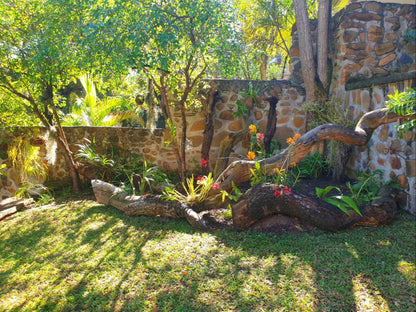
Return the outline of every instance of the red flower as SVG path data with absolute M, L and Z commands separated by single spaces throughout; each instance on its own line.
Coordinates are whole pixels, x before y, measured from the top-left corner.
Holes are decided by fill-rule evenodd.
M 208 165 L 208 161 L 205 159 L 203 158 L 202 157 L 201 162 L 202 167 L 207 167 Z
M 214 190 L 214 191 L 219 189 L 220 187 L 221 186 L 217 183 L 214 183 L 212 186 L 212 190 Z
M 206 177 L 204 176 L 198 176 L 197 179 L 198 182 L 200 182 L 204 181 Z
M 264 139 L 264 134 L 262 133 L 258 133 L 257 136 L 257 142 L 259 142 L 259 143 L 263 141 Z
M 283 187 L 282 185 L 281 187 L 275 190 L 274 195 L 274 196 L 278 198 L 279 197 L 282 195 L 292 195 L 292 189 L 287 186 Z

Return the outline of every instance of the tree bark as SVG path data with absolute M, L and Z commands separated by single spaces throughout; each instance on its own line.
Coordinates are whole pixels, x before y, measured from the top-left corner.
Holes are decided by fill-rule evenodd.
M 319 0 L 318 11 L 318 45 L 317 49 L 318 71 L 318 76 L 325 90 L 328 88 L 328 53 L 329 25 L 331 13 L 331 0 Z
M 274 96 L 266 99 L 269 102 L 270 106 L 268 114 L 268 117 L 266 129 L 264 136 L 264 145 L 266 153 L 269 154 L 271 153 L 271 142 L 274 136 L 276 129 L 276 107 L 279 99 Z
M 382 189 L 383 198 L 374 201 L 369 205 L 361 210 L 362 216 L 351 210 L 348 215 L 335 207 L 317 199 L 312 198 L 296 191 L 292 189 L 292 194 L 276 196 L 275 191 L 280 187 L 273 184 L 267 183 L 253 187 L 244 194 L 240 201 L 232 206 L 233 223 L 236 230 L 247 230 L 257 222 L 271 215 L 280 214 L 298 219 L 303 223 L 328 231 L 336 231 L 355 226 L 377 226 L 382 224 L 386 224 L 392 221 L 397 210 L 397 205 L 394 199 L 394 193 L 392 189 Z
M 299 41 L 299 47 L 302 71 L 306 93 L 306 102 L 310 103 L 315 100 L 315 80 L 316 72 L 314 59 L 311 38 L 311 34 L 309 20 L 307 11 L 306 0 L 293 0 L 294 7 L 296 20 L 296 24 Z
M 98 180 L 91 180 L 92 186 L 96 200 L 98 203 L 114 207 L 124 212 L 129 216 L 143 216 L 176 218 L 185 218 L 195 229 L 206 231 L 212 231 L 223 227 L 222 225 L 216 222 L 206 214 L 200 213 L 203 209 L 196 210 L 197 207 L 191 207 L 186 204 L 173 201 L 163 201 L 160 195 L 137 196 L 128 194 L 124 192 L 119 188 L 109 183 Z
M 216 87 L 212 86 L 207 100 L 205 104 L 205 120 L 204 125 L 203 140 L 201 150 L 201 159 L 205 159 L 207 162 L 207 166 L 202 168 L 204 174 L 209 174 L 209 166 L 210 150 L 214 134 L 214 122 L 213 117 L 215 110 L 215 106 L 219 98 L 218 91 Z

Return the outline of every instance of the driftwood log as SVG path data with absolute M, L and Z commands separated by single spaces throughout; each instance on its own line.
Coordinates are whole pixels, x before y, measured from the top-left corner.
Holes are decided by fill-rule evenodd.
M 277 185 L 265 183 L 251 188 L 242 196 L 238 202 L 232 204 L 233 223 L 236 230 L 247 230 L 261 220 L 272 215 L 278 214 L 297 219 L 306 224 L 328 231 L 334 231 L 360 225 L 375 226 L 392 222 L 397 208 L 397 195 L 391 189 L 382 189 L 383 197 L 363 208 L 361 216 L 352 211 L 348 215 L 342 212 L 337 208 L 293 190 L 291 195 L 275 196 Z M 249 180 L 250 170 L 254 168 L 255 162 L 240 160 L 232 163 L 221 173 L 216 182 L 220 184 L 220 189 L 212 192 L 206 201 L 201 205 L 191 207 L 183 203 L 163 201 L 160 196 L 155 195 L 143 196 L 132 196 L 124 193 L 118 188 L 110 184 L 97 180 L 91 181 L 97 201 L 103 204 L 110 205 L 123 211 L 130 216 L 136 215 L 157 216 L 176 218 L 184 218 L 194 227 L 201 230 L 212 230 L 222 226 L 216 222 L 205 212 L 222 207 L 220 190 L 224 190 L 231 191 L 233 181 L 237 186 Z M 381 125 L 397 121 L 400 118 L 406 120 L 415 119 L 415 115 L 404 118 L 393 113 L 389 109 L 385 108 L 366 113 L 360 120 L 354 130 L 342 126 L 331 124 L 323 125 L 311 130 L 302 136 L 294 143 L 277 155 L 259 161 L 262 171 L 272 176 L 274 168 L 285 168 L 292 162 L 298 163 L 308 154 L 316 143 L 326 140 L 336 140 L 355 146 L 365 145 L 369 140 L 374 130 Z

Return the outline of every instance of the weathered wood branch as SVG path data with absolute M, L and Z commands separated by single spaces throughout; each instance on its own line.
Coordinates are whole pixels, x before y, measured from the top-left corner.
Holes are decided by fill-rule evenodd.
M 124 212 L 129 216 L 143 216 L 176 218 L 185 218 L 194 228 L 205 231 L 210 231 L 221 227 L 221 225 L 217 223 L 206 215 L 200 214 L 188 205 L 182 203 L 171 201 L 166 201 L 162 199 L 160 195 L 137 196 L 128 194 L 118 187 L 108 183 L 98 180 L 92 180 L 91 182 L 94 194 L 98 203 L 114 207 Z
M 409 116 L 405 117 L 397 115 L 387 108 L 383 108 L 366 113 L 358 122 L 355 129 L 353 130 L 343 126 L 332 124 L 327 124 L 319 126 L 309 131 L 303 135 L 294 143 L 277 155 L 259 161 L 263 171 L 270 176 L 273 172 L 274 168 L 287 168 L 291 162 L 297 163 L 307 156 L 311 150 L 313 145 L 324 140 L 335 140 L 343 142 L 350 145 L 358 146 L 365 145 L 370 139 L 372 134 L 377 127 L 394 122 L 400 119 L 405 120 L 416 119 L 416 115 Z M 255 161 L 239 160 L 230 164 L 218 177 L 216 183 L 219 183 L 222 190 L 231 191 L 233 182 L 238 185 L 249 180 L 250 174 L 250 169 L 254 169 Z
M 397 205 L 395 201 L 395 192 L 390 188 L 385 188 L 379 193 L 384 195 L 361 210 L 362 216 L 351 210 L 349 216 L 337 208 L 324 202 L 301 193 L 293 189 L 290 195 L 281 194 L 277 197 L 274 192 L 280 187 L 270 183 L 267 183 L 255 186 L 246 192 L 238 202 L 232 206 L 234 228 L 238 230 L 247 230 L 257 222 L 271 215 L 280 214 L 298 219 L 303 223 L 328 231 L 335 231 L 355 226 L 376 226 L 392 222 L 397 209 Z

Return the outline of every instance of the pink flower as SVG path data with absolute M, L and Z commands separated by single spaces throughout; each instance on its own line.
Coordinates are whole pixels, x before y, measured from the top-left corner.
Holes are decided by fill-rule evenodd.
M 198 176 L 197 179 L 198 182 L 200 182 L 204 181 L 206 177 L 204 176 Z
M 264 139 L 264 134 L 262 133 L 258 133 L 257 136 L 257 142 L 259 142 L 259 143 L 263 141 Z
M 219 189 L 220 187 L 221 186 L 217 183 L 214 183 L 212 186 L 212 190 L 214 190 L 214 191 Z
M 202 167 L 207 167 L 208 165 L 208 161 L 205 159 L 203 158 L 202 157 L 201 162 Z

